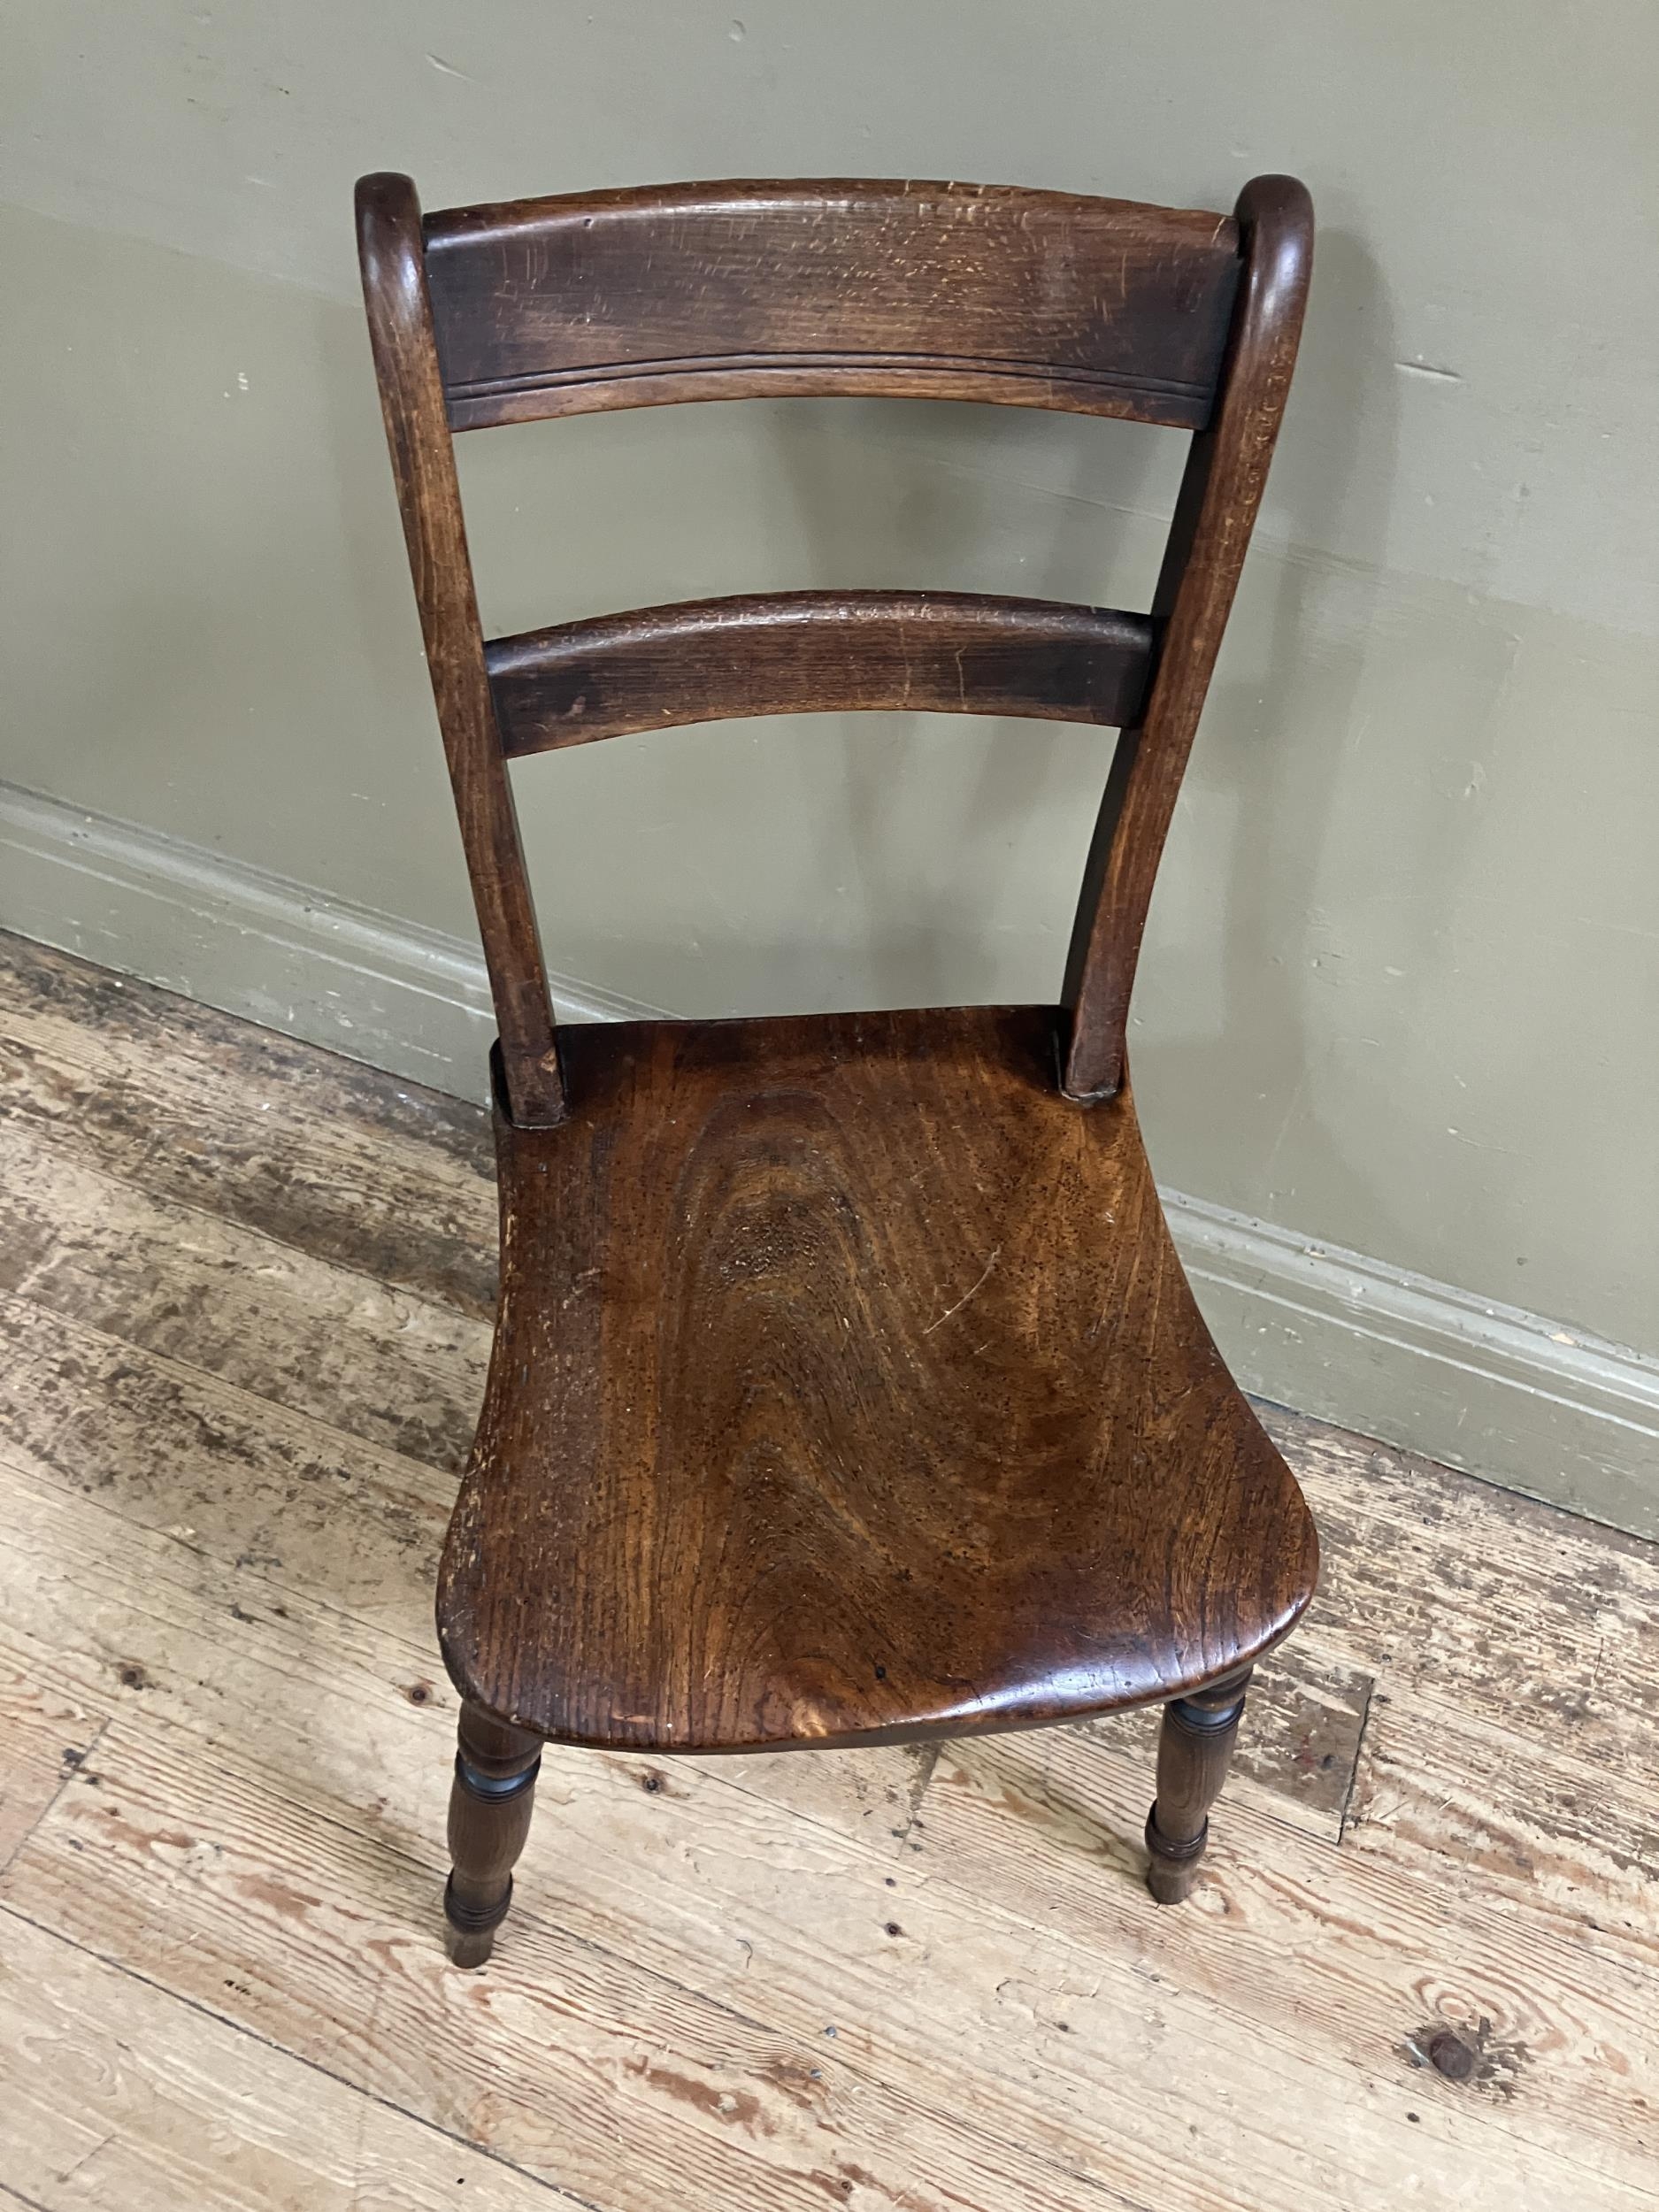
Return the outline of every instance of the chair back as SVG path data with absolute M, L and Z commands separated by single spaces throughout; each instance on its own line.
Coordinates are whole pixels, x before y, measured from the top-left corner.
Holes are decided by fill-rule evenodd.
M 649 188 L 423 213 L 409 178 L 377 173 L 357 187 L 360 263 L 377 373 L 420 618 L 498 1019 L 507 1104 L 519 1126 L 549 1125 L 565 1113 L 557 1035 L 508 773 L 508 759 L 632 732 L 732 716 L 882 709 L 1080 720 L 1121 729 L 1088 861 L 1061 996 L 1070 1015 L 1060 1083 L 1081 1102 L 1110 1096 L 1122 1082 L 1127 1004 L 1156 868 L 1260 500 L 1295 356 L 1311 259 L 1312 210 L 1300 183 L 1270 176 L 1246 186 L 1233 217 L 1042 191 L 910 181 L 741 182 Z M 782 593 L 680 604 L 486 641 L 480 620 L 452 448 L 456 432 L 565 414 L 695 399 L 855 395 L 975 400 L 1123 418 L 1194 433 L 1159 580 L 1146 614 L 978 595 L 875 591 Z

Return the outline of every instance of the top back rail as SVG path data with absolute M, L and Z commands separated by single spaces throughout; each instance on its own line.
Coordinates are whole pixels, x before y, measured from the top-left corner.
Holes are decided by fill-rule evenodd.
M 428 284 L 450 424 L 457 430 L 603 409 L 696 398 L 895 394 L 1062 408 L 1194 429 L 1210 415 L 1239 273 L 1236 227 L 1227 219 L 1039 191 L 916 182 L 833 181 L 821 183 L 738 182 L 616 192 L 438 213 L 425 223 Z
M 508 1107 L 521 1125 L 558 1121 L 565 1103 L 554 1022 L 506 766 L 507 757 L 716 716 L 895 707 L 1087 720 L 1121 727 L 1092 845 L 1065 973 L 1062 1088 L 1080 1102 L 1109 1097 L 1121 1086 L 1129 995 L 1156 868 L 1257 510 L 1295 356 L 1311 257 L 1311 208 L 1299 183 L 1270 176 L 1247 185 L 1233 217 L 1009 188 L 872 181 L 701 183 L 422 213 L 408 178 L 376 174 L 357 186 L 359 248 L 371 335 L 415 588 L 498 1018 Z M 983 595 L 918 593 L 775 594 L 611 617 L 486 642 L 480 621 L 451 442 L 458 430 L 691 398 L 865 395 L 977 400 L 1118 417 L 1194 432 L 1153 605 L 1146 615 Z

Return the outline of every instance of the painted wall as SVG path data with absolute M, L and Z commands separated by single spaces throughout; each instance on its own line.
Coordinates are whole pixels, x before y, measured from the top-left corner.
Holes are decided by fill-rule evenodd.
M 430 204 L 691 175 L 905 173 L 1013 181 L 1225 208 L 1253 172 L 1289 168 L 1310 183 L 1322 227 L 1304 357 L 1257 541 L 1161 883 L 1133 1018 L 1137 1088 L 1160 1177 L 1217 1203 L 1659 1353 L 1659 655 L 1655 545 L 1659 19 L 1635 0 L 1604 0 L 1594 28 L 1549 0 L 1456 11 L 1420 0 L 1179 0 L 1153 11 L 1106 0 L 745 0 L 580 7 L 556 0 L 288 0 L 279 9 L 127 0 L 3 0 L 5 497 L 4 778 L 427 929 L 471 935 L 356 296 L 349 195 L 360 169 L 406 166 Z M 706 728 L 527 764 L 518 772 L 552 965 L 594 989 L 688 1013 L 1051 995 L 1109 741 L 1095 732 L 880 718 Z M 487 624 L 503 629 L 703 592 L 841 583 L 933 585 L 1144 603 L 1180 457 L 1175 434 L 979 408 L 796 403 L 634 412 L 500 432 L 462 443 Z M 141 926 L 100 950 L 135 972 L 193 981 Z M 212 988 L 260 1005 L 228 940 Z M 303 977 L 273 1017 L 323 1034 Z M 76 942 L 70 911 L 35 925 Z

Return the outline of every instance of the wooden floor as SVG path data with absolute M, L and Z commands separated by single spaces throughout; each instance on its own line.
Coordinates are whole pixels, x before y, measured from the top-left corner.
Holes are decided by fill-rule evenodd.
M 907 2212 L 1445 2207 L 1582 2212 L 1652 2206 L 1659 2183 L 1659 1571 L 1655 1548 L 1287 1415 L 1271 1417 L 1319 1517 L 1327 1560 L 1319 1604 L 1254 1702 L 1204 1881 L 1188 1908 L 1160 1913 L 1140 1887 L 1152 1724 L 1147 1717 L 945 1748 L 684 1763 L 550 1750 L 510 1928 L 484 1974 L 448 1967 L 436 1921 L 454 1711 L 429 1622 L 435 1554 L 481 1386 L 495 1237 L 486 1131 L 472 1110 L 12 940 L 0 956 L 0 2205 L 142 2212 L 586 2205 L 616 2212 L 905 2208 Z

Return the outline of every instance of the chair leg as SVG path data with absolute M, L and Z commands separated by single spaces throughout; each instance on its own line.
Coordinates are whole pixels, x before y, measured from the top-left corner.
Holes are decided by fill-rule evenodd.
M 471 1701 L 463 1701 L 458 1724 L 458 1745 L 447 1830 L 453 1867 L 444 1893 L 449 1954 L 454 1964 L 466 1969 L 483 1965 L 491 1955 L 495 1930 L 510 1909 L 513 1868 L 527 1839 L 541 1748 L 541 1739 L 498 1719 Z
M 1166 1704 L 1158 1747 L 1156 1799 L 1147 1821 L 1146 1839 L 1150 1856 L 1147 1881 L 1153 1898 L 1161 1904 L 1178 1904 L 1189 1895 L 1208 1838 L 1208 1814 L 1224 1783 L 1233 1748 L 1251 1671 L 1250 1668 Z

